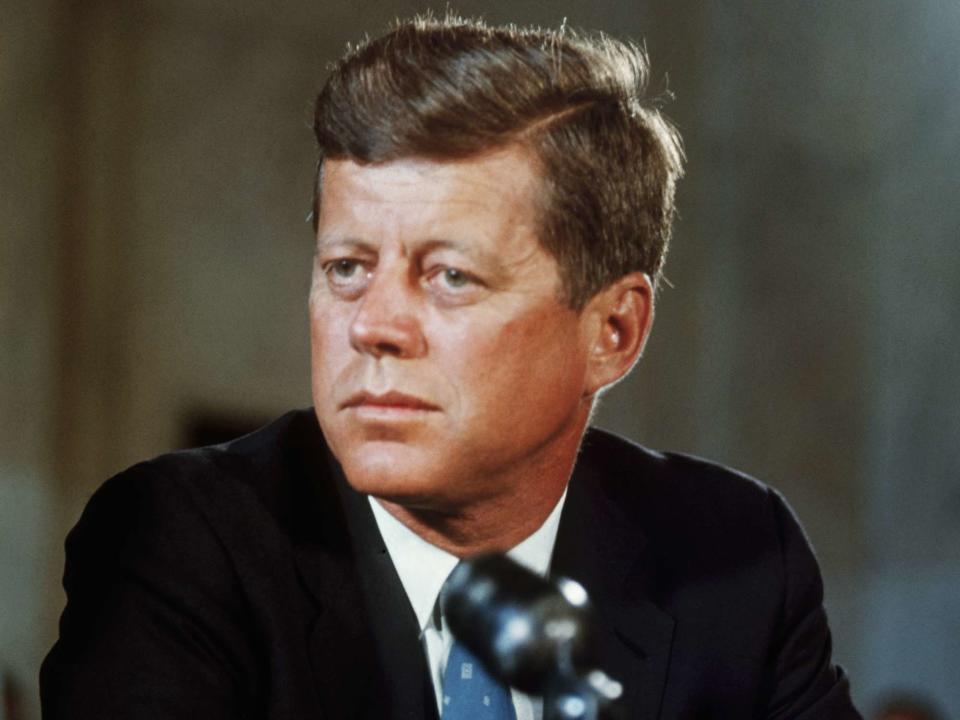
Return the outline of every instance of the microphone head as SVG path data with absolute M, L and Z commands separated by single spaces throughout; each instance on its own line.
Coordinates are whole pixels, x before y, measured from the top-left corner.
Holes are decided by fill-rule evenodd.
M 531 694 L 541 694 L 588 667 L 592 631 L 591 613 L 586 591 L 574 580 L 560 579 L 551 583 L 502 555 L 485 555 L 460 562 L 447 581 L 440 597 L 444 615 L 454 636 L 484 663 L 489 672 L 503 682 Z

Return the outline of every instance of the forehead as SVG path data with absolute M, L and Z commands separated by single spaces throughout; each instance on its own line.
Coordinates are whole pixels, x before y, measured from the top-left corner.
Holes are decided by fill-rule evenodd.
M 455 161 L 436 161 L 417 158 L 405 159 L 384 163 L 362 165 L 348 159 L 326 160 L 324 165 L 320 188 L 318 227 L 321 242 L 357 226 L 376 225 L 378 230 L 431 232 L 473 224 L 479 229 L 496 232 L 507 226 L 532 230 L 536 213 L 534 203 L 539 181 L 533 161 L 523 151 L 511 149 Z

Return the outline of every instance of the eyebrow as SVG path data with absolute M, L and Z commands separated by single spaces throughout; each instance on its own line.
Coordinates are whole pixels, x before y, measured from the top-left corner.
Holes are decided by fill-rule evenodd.
M 318 235 L 317 240 L 316 249 L 319 254 L 324 248 L 332 246 L 343 246 L 360 250 L 371 253 L 377 253 L 377 247 L 369 242 L 353 237 L 345 237 L 329 235 Z
M 447 249 L 460 252 L 486 265 L 494 271 L 503 271 L 501 259 L 497 254 L 483 250 L 475 245 L 465 241 L 437 238 L 430 238 L 418 244 L 418 249 L 424 253 L 439 250 Z
M 424 254 L 437 250 L 451 250 L 462 253 L 472 259 L 483 264 L 493 272 L 504 273 L 506 268 L 499 255 L 478 248 L 475 244 L 462 240 L 443 238 L 429 238 L 421 241 L 415 241 L 409 246 L 412 251 L 419 254 Z M 318 236 L 317 242 L 317 254 L 330 247 L 339 247 L 376 255 L 379 251 L 378 246 L 368 241 L 354 237 L 343 237 L 333 234 Z

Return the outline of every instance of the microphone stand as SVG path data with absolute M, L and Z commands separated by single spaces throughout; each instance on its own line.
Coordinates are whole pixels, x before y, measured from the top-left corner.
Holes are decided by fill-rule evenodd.
M 543 720 L 617 720 L 619 714 L 614 703 L 622 693 L 622 686 L 599 669 L 579 670 L 574 660 L 577 628 L 570 627 L 567 619 L 546 623 L 544 631 L 554 641 L 555 657 L 542 694 L 543 704 Z M 585 591 L 574 581 L 562 578 L 557 581 L 558 589 L 564 597 L 579 597 Z
M 613 703 L 620 694 L 620 686 L 600 671 L 594 670 L 585 677 L 572 677 L 561 680 L 550 686 L 543 694 L 543 720 L 618 720 L 619 713 Z

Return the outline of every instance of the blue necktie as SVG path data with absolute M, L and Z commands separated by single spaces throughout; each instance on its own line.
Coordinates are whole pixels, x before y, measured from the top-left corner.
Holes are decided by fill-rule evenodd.
M 478 660 L 460 642 L 454 642 L 450 651 L 442 681 L 443 699 L 442 720 L 517 720 L 509 691 L 489 675 Z

